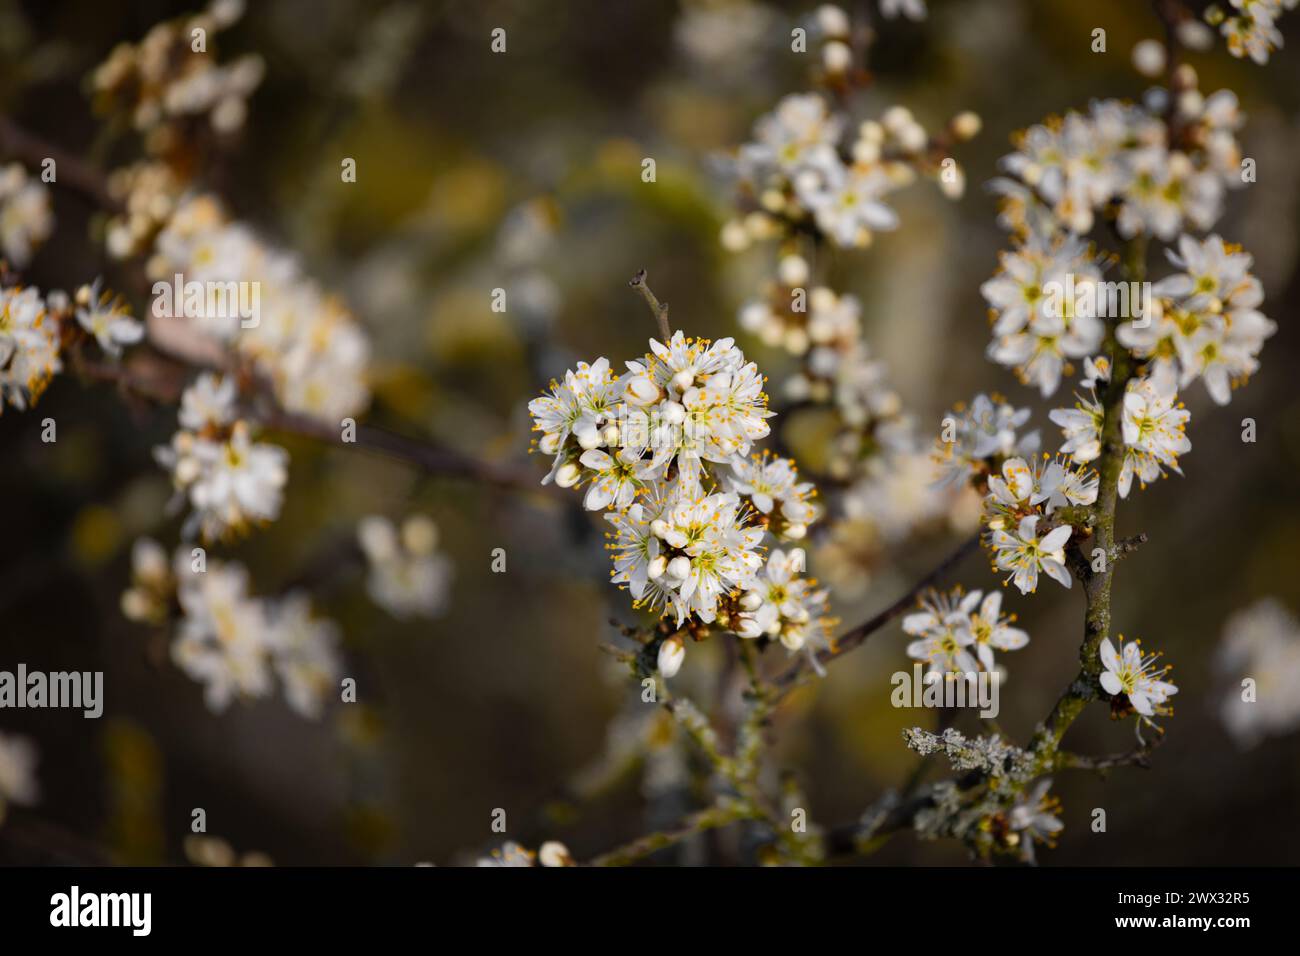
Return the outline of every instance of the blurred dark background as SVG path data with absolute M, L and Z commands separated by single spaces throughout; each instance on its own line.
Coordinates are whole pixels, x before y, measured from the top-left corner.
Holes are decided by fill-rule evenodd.
M 65 712 L 4 711 L 0 729 L 32 736 L 40 747 L 41 804 L 12 812 L 0 834 L 0 861 L 21 862 L 106 848 L 118 862 L 179 862 L 193 807 L 206 809 L 209 832 L 282 863 L 458 861 L 494 845 L 490 813 L 504 807 L 512 839 L 562 838 L 581 859 L 662 821 L 678 762 L 671 747 L 645 761 L 618 756 L 658 731 L 628 681 L 596 647 L 633 618 L 624 593 L 608 586 L 598 523 L 551 496 L 519 495 L 419 474 L 400 463 L 275 435 L 293 457 L 283 517 L 224 554 L 248 563 L 258 593 L 273 593 L 368 513 L 433 515 L 456 570 L 449 612 L 432 622 L 399 623 L 369 603 L 355 568 L 339 567 L 315 599 L 341 625 L 363 702 L 306 722 L 276 698 L 210 715 L 196 686 L 167 660 L 164 640 L 124 621 L 117 606 L 138 534 L 174 543 L 179 523 L 161 517 L 169 483 L 149 452 L 175 429 L 174 410 L 138 406 L 63 375 L 32 412 L 0 415 L 0 666 L 105 671 L 107 706 L 99 722 Z M 709 157 L 748 138 L 751 123 L 783 94 L 808 88 L 808 59 L 789 52 L 789 27 L 813 5 L 732 3 L 721 20 L 703 4 L 656 2 L 396 2 L 264 0 L 219 40 L 222 56 L 257 51 L 268 66 L 239 143 L 206 174 L 240 218 L 303 255 L 310 271 L 349 300 L 375 345 L 371 421 L 497 460 L 519 456 L 530 441 L 524 403 L 577 358 L 627 359 L 642 352 L 653 325 L 625 283 L 642 266 L 679 327 L 703 336 L 735 334 L 735 309 L 772 266 L 762 251 L 730 257 L 716 241 L 731 198 L 711 173 Z M 1190 55 L 1205 93 L 1229 86 L 1242 98 L 1245 154 L 1258 160 L 1258 183 L 1232 195 L 1218 232 L 1252 252 L 1278 334 L 1265 346 L 1260 374 L 1220 410 L 1194 385 L 1186 471 L 1123 502 L 1119 530 L 1151 539 L 1117 574 L 1113 627 L 1167 653 L 1182 692 L 1152 770 L 1059 774 L 1066 832 L 1044 864 L 1275 864 L 1300 862 L 1300 733 L 1240 752 L 1219 725 L 1212 657 L 1229 614 L 1267 594 L 1298 610 L 1300 425 L 1296 332 L 1300 13 L 1281 19 L 1291 45 L 1262 68 L 1215 50 Z M 969 180 L 965 199 L 952 204 L 924 183 L 894 197 L 903 228 L 833 262 L 834 284 L 863 298 L 866 337 L 926 433 L 954 402 L 993 389 L 1032 407 L 1049 448 L 1056 436 L 1040 399 L 982 357 L 988 333 L 979 289 L 1006 243 L 983 185 L 1016 130 L 1099 96 L 1137 97 L 1148 84 L 1129 64 L 1133 43 L 1161 32 L 1144 3 L 956 0 L 932 3 L 929 21 L 885 23 L 873 54 L 868 113 L 904 102 L 930 130 L 965 108 L 984 118 L 983 134 L 957 152 Z M 156 21 L 194 9 L 183 2 L 0 2 L 0 108 L 32 130 L 107 169 L 136 155 L 131 137 L 104 137 L 84 95 L 85 77 L 119 40 L 138 40 Z M 776 723 L 781 759 L 800 773 L 815 821 L 849 821 L 915 765 L 898 731 L 934 717 L 890 708 L 888 675 L 906 662 L 896 625 L 793 699 Z M 1083 596 L 1053 588 L 1009 602 L 1033 640 L 1012 658 L 1000 724 L 1023 742 L 1074 673 Z M 54 188 L 57 229 L 26 274 L 40 288 L 70 288 L 115 270 L 94 238 L 95 214 L 79 196 Z M 862 596 L 835 602 L 847 624 L 888 603 L 956 540 L 905 548 Z M 1074 750 L 1109 753 L 1132 746 L 1131 732 L 1093 707 L 1070 733 Z M 962 848 L 900 837 L 871 859 L 883 863 L 961 863 Z M 540 813 L 567 786 L 597 788 L 609 768 L 609 793 L 555 819 Z M 689 656 L 679 687 L 706 694 L 710 647 Z M 984 559 L 972 556 L 956 578 L 971 588 L 997 586 Z M 785 358 L 740 335 L 740 343 L 776 382 Z M 493 314 L 489 292 L 500 285 L 528 306 Z M 358 183 L 339 186 L 342 156 L 357 158 Z M 507 29 L 507 55 L 489 53 L 490 30 Z M 1091 808 L 1108 808 L 1108 833 L 1090 832 Z M 57 419 L 58 443 L 41 443 L 39 420 Z M 1108 53 L 1090 52 L 1091 30 L 1106 28 Z M 641 183 L 642 157 L 656 158 L 658 182 Z M 1258 422 L 1258 443 L 1240 442 L 1244 417 Z M 495 547 L 507 549 L 508 572 L 491 573 Z

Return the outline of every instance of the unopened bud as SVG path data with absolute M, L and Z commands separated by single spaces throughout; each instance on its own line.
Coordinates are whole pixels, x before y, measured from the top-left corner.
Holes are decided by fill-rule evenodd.
M 684 660 L 685 652 L 685 646 L 683 640 L 678 636 L 674 635 L 663 642 L 660 646 L 657 661 L 657 667 L 663 677 L 668 678 L 674 677 L 679 671 Z

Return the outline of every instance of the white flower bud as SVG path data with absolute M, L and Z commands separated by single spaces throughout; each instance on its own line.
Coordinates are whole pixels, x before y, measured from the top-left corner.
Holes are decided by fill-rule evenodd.
M 555 483 L 562 488 L 566 488 L 571 487 L 578 482 L 581 475 L 581 469 L 575 464 L 570 462 L 561 466 L 556 473 L 555 478 Z
M 661 518 L 652 521 L 650 527 L 652 534 L 659 538 L 664 538 L 670 532 L 671 528 L 668 522 Z
M 750 237 L 743 223 L 735 219 L 726 223 L 721 230 L 720 239 L 722 246 L 726 251 L 735 253 L 743 251 L 750 246 Z
M 951 126 L 954 135 L 961 141 L 967 141 L 976 137 L 982 128 L 982 121 L 979 115 L 972 111 L 963 111 L 953 118 Z
M 541 452 L 545 454 L 554 454 L 559 451 L 561 444 L 561 439 L 558 432 L 551 432 L 544 435 L 539 441 L 538 447 Z
M 879 161 L 881 154 L 881 148 L 879 143 L 860 138 L 853 144 L 852 155 L 855 163 L 868 165 Z
M 823 4 L 817 8 L 815 16 L 818 28 L 828 37 L 843 37 L 849 34 L 850 25 L 848 16 L 842 8 L 832 4 Z
M 540 846 L 538 853 L 538 860 L 543 867 L 551 867 L 574 866 L 574 861 L 566 846 L 558 841 L 547 841 Z
M 852 51 L 846 43 L 838 40 L 832 40 L 824 45 L 822 51 L 823 64 L 828 72 L 834 74 L 841 74 L 848 70 L 852 62 Z
M 690 574 L 691 570 L 690 559 L 683 555 L 679 555 L 671 560 L 668 564 L 666 570 L 666 575 L 669 580 L 678 582 L 685 581 Z
M 662 643 L 659 650 L 657 662 L 658 669 L 664 678 L 672 678 L 678 673 L 684 660 L 685 652 L 685 644 L 679 636 L 673 636 Z
M 928 143 L 928 136 L 923 127 L 913 122 L 901 128 L 897 133 L 898 140 L 903 149 L 911 153 L 921 152 Z
M 787 331 L 783 337 L 783 343 L 785 348 L 790 354 L 798 356 L 803 354 L 809 349 L 809 342 L 807 333 L 802 328 L 794 327 Z
M 662 390 L 648 375 L 643 374 L 630 377 L 624 386 L 623 395 L 624 399 L 633 405 L 650 405 L 659 401 L 663 394 Z
M 761 329 L 771 314 L 770 308 L 766 303 L 759 301 L 752 301 L 743 306 L 739 314 L 738 320 L 741 327 L 750 332 L 756 332 Z
M 901 131 L 915 122 L 912 114 L 908 108 L 899 104 L 888 109 L 881 118 L 881 125 L 890 132 L 899 135 Z
M 755 639 L 762 635 L 763 629 L 757 621 L 751 617 L 742 617 L 735 632 L 741 637 L 747 639 Z
M 619 446 L 620 431 L 616 423 L 611 423 L 602 430 L 601 435 L 602 440 L 606 446 L 613 448 Z
M 1164 45 L 1155 39 L 1145 39 L 1136 44 L 1133 48 L 1131 57 L 1134 68 L 1142 75 L 1149 78 L 1157 77 L 1164 71 L 1166 62 L 1166 51 Z
M 808 281 L 810 271 L 808 263 L 801 255 L 787 255 L 782 258 L 778 265 L 778 276 L 782 284 L 789 288 L 801 286 Z
M 758 592 L 752 591 L 748 591 L 739 599 L 738 603 L 743 610 L 750 611 L 757 610 L 762 604 L 762 597 Z
M 685 420 L 686 416 L 685 408 L 680 403 L 672 401 L 666 401 L 660 407 L 660 411 L 663 421 L 671 425 L 679 425 Z
M 657 580 L 663 576 L 666 570 L 667 564 L 667 558 L 663 555 L 659 555 L 649 562 L 647 569 L 647 575 L 650 580 Z
M 673 385 L 679 393 L 683 393 L 693 385 L 695 377 L 693 371 L 685 369 L 678 372 L 673 376 L 672 381 Z

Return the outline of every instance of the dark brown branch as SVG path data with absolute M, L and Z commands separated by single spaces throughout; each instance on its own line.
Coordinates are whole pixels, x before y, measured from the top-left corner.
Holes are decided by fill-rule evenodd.
M 56 183 L 67 186 L 99 206 L 112 212 L 121 212 L 122 204 L 109 193 L 107 177 L 101 170 L 63 149 L 28 132 L 6 115 L 0 113 L 0 154 L 11 156 L 30 167 L 40 169 L 46 159 L 53 159 L 56 167 Z
M 865 642 L 871 635 L 912 606 L 921 592 L 941 579 L 970 554 L 979 545 L 979 537 L 977 533 L 965 541 L 893 603 L 872 617 L 842 635 L 837 639 L 833 650 L 824 650 L 818 653 L 817 660 L 823 665 L 840 658 Z M 797 685 L 810 669 L 809 661 L 805 656 L 775 679 L 774 684 L 780 694 L 784 694 Z

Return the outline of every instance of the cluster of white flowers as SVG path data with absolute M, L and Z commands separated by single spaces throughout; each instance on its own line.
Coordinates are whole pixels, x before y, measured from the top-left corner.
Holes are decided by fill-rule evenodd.
M 105 245 L 109 255 L 118 261 L 149 251 L 156 236 L 173 214 L 185 191 L 185 186 L 177 172 L 165 161 L 145 160 L 112 170 L 107 181 L 108 194 L 123 207 L 121 212 L 110 217 L 105 228 Z
M 33 287 L 0 287 L 0 412 L 6 402 L 23 411 L 39 398 L 54 375 L 61 370 L 59 326 L 45 298 Z
M 1221 720 L 1232 737 L 1243 748 L 1254 746 L 1266 737 L 1285 735 L 1300 725 L 1300 624 L 1295 615 L 1275 598 L 1265 598 L 1231 616 L 1225 624 L 1222 640 L 1215 657 L 1215 667 L 1228 682 L 1219 706 Z
M 1029 643 L 1029 635 L 1024 630 L 1014 627 L 1015 615 L 1004 615 L 1001 610 L 1002 592 L 993 591 L 985 595 L 979 589 L 967 593 L 959 587 L 948 593 L 930 590 L 917 599 L 921 610 L 905 616 L 902 625 L 904 632 L 917 638 L 907 646 L 908 657 L 927 663 L 930 672 L 971 674 L 981 670 L 992 672 L 996 669 L 994 651 L 1009 651 L 1021 649 Z
M 1101 280 L 1101 272 L 1087 243 L 1075 237 L 1031 234 L 1022 246 L 1000 254 L 1000 272 L 980 287 L 989 306 L 994 338 L 988 349 L 988 357 L 998 364 L 1014 369 L 1021 382 L 1038 388 L 1045 397 L 1055 392 L 1070 359 L 1081 359 L 1094 353 L 1102 343 L 1105 326 L 1095 314 L 1073 308 L 1074 304 L 1044 291 L 1073 283 L 1078 298 L 1086 294 L 1085 289 Z
M 1021 434 L 1019 430 L 1028 422 L 1031 413 L 1028 408 L 1017 408 L 998 395 L 978 394 L 968 406 L 961 402 L 944 416 L 939 438 L 935 442 L 932 457 L 939 469 L 939 480 L 944 483 L 966 482 L 991 473 L 1007 458 L 1032 456 L 1038 451 L 1040 440 L 1036 430 Z
M 235 309 L 211 310 L 185 295 L 182 303 L 174 303 L 202 334 L 250 359 L 272 384 L 278 402 L 286 409 L 333 422 L 363 411 L 370 399 L 365 377 L 370 342 L 353 315 L 336 297 L 324 293 L 314 281 L 304 275 L 297 259 L 289 253 L 266 246 L 246 225 L 229 221 L 216 199 L 202 194 L 182 202 L 158 236 L 146 270 L 151 279 L 170 284 L 178 274 L 188 283 L 253 283 L 257 290 L 258 314 L 247 322 Z
M 53 231 L 54 221 L 48 188 L 41 182 L 29 176 L 21 163 L 12 163 L 0 169 L 0 256 L 16 269 L 23 269 L 28 265 L 36 248 L 48 238 Z
M 1018 134 L 1017 151 L 1003 158 L 1001 166 L 1016 178 L 995 180 L 990 187 L 1003 196 L 1003 222 L 1023 235 L 1048 235 L 1060 228 L 1081 236 L 1091 231 L 1097 214 L 1117 202 L 1115 228 L 1125 239 L 1144 233 L 1171 242 L 1183 228 L 1209 229 L 1220 214 L 1225 190 L 1242 187 L 1241 152 L 1234 135 L 1242 122 L 1235 94 L 1225 89 L 1206 97 L 1197 91 L 1195 72 L 1183 65 L 1176 75 L 1173 128 L 1179 132 L 1176 142 L 1170 142 L 1169 126 L 1162 119 L 1170 94 L 1163 90 L 1154 91 L 1141 106 L 1115 100 L 1094 101 L 1086 114 L 1073 111 Z
M 1238 58 L 1248 57 L 1261 66 L 1267 62 L 1271 53 L 1283 47 L 1283 36 L 1275 23 L 1285 10 L 1294 10 L 1300 0 L 1230 0 L 1231 8 L 1236 12 L 1227 12 L 1217 4 L 1212 5 L 1205 11 L 1205 19 L 1212 26 L 1217 26 L 1226 40 L 1230 54 Z
M 147 150 L 158 155 L 185 149 L 188 137 L 185 122 L 202 118 L 217 134 L 230 134 L 242 128 L 247 114 L 247 101 L 265 74 L 263 60 L 257 55 L 245 55 L 225 64 L 218 64 L 213 45 L 216 34 L 237 22 L 244 12 L 244 0 L 212 0 L 206 12 L 156 24 L 138 44 L 120 43 L 91 75 L 91 91 L 101 111 L 122 113 L 143 136 Z
M 239 563 L 213 561 L 183 545 L 178 548 L 170 565 L 164 548 L 144 537 L 133 546 L 133 584 L 122 596 L 122 611 L 131 619 L 156 625 L 179 613 L 171 651 L 173 661 L 188 675 L 205 686 L 205 702 L 214 713 L 224 711 L 235 698 L 252 699 L 269 696 L 274 690 L 273 676 L 279 676 L 289 705 L 305 717 L 318 718 L 341 673 L 338 629 L 331 621 L 313 616 L 308 598 L 295 592 L 274 600 L 249 595 L 247 570 Z
M 183 391 L 178 419 L 180 427 L 168 444 L 155 448 L 156 461 L 170 471 L 177 494 L 173 508 L 188 503 L 191 510 L 182 531 L 182 537 L 191 538 L 196 532 L 205 540 L 216 540 L 244 534 L 252 524 L 269 522 L 278 517 L 288 473 L 288 455 L 282 447 L 253 441 L 253 427 L 238 414 L 236 381 L 231 377 L 205 372 Z
M 741 147 L 735 164 L 746 214 L 725 224 L 722 235 L 723 245 L 738 252 L 756 241 L 791 238 L 797 231 L 811 228 L 840 248 L 861 248 L 870 244 L 876 231 L 893 230 L 898 224 L 897 214 L 883 201 L 889 194 L 912 184 L 919 174 L 935 178 L 945 194 L 958 199 L 965 185 L 960 169 L 903 105 L 891 107 L 877 120 L 862 121 L 848 137 L 849 118 L 832 110 L 821 93 L 789 94 L 755 124 L 753 141 Z M 972 114 L 961 114 L 949 124 L 948 139 L 971 138 L 979 129 L 979 120 Z
M 1214 234 L 1201 241 L 1185 234 L 1178 240 L 1178 251 L 1167 250 L 1168 258 L 1181 271 L 1154 284 L 1152 294 L 1158 297 L 1155 318 L 1147 317 L 1122 324 L 1117 331 L 1118 340 L 1154 370 L 1170 370 L 1180 390 L 1200 378 L 1216 404 L 1228 405 L 1233 388 L 1245 383 L 1259 367 L 1258 356 L 1266 340 L 1276 332 L 1277 325 L 1258 310 L 1264 299 L 1260 281 L 1249 272 L 1253 257 Z
M 714 624 L 747 638 L 776 637 L 790 650 L 815 650 L 828 641 L 830 622 L 825 615 L 826 594 L 798 576 L 804 553 L 772 551 L 765 562 L 761 546 L 764 538 L 800 540 L 819 513 L 811 483 L 800 482 L 793 462 L 764 455 L 750 456 L 752 444 L 769 434 L 767 399 L 761 375 L 729 338 L 713 342 L 687 338 L 679 330 L 667 344 L 651 339 L 649 353 L 616 376 L 606 359 L 581 364 L 529 405 L 540 450 L 555 457 L 545 481 L 586 489 L 583 502 L 588 511 L 607 511 L 614 583 L 628 587 L 636 606 L 674 616 L 678 628 L 687 623 Z M 664 672 L 680 667 L 683 643 L 664 642 Z
M 445 556 L 437 552 L 439 533 L 433 520 L 423 515 L 412 515 L 403 522 L 400 529 L 385 517 L 374 515 L 361 519 L 356 536 L 368 564 L 367 591 L 373 601 L 394 616 L 403 619 L 413 616 L 434 617 L 442 613 L 447 603 L 451 577 L 451 564 Z
M 5 815 L 6 804 L 27 805 L 35 804 L 39 798 L 39 788 L 36 776 L 37 751 L 35 745 L 26 737 L 0 732 L 0 823 Z
M 1103 670 L 1100 676 L 1100 683 L 1105 692 L 1115 698 L 1125 698 L 1127 704 L 1143 719 L 1173 712 L 1166 706 L 1168 699 L 1178 693 L 1178 687 L 1164 679 L 1172 665 L 1157 666 L 1159 654 L 1143 656 L 1139 640 L 1125 643 L 1122 634 L 1118 637 L 1123 651 L 1118 651 L 1108 637 L 1102 641 L 1099 650 L 1099 657 Z M 1117 713 L 1126 713 L 1128 709 L 1124 700 L 1117 700 L 1112 703 Z
M 539 865 L 545 867 L 563 867 L 576 865 L 567 847 L 558 841 L 548 841 L 543 843 L 537 851 L 531 851 L 515 841 L 507 841 L 501 847 L 494 849 L 486 856 L 478 858 L 476 867 L 533 867 Z

